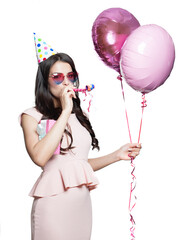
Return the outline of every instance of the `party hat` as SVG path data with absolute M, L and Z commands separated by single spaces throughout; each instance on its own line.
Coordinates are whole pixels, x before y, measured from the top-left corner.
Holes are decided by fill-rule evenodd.
M 57 51 L 56 51 L 49 45 L 43 40 L 36 35 L 36 33 L 34 33 L 34 37 L 36 52 L 38 63 L 39 63 L 46 60 L 49 57 L 57 53 Z

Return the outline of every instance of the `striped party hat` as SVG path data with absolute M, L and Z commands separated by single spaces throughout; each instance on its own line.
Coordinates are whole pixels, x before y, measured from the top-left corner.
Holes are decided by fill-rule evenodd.
M 46 60 L 49 57 L 57 53 L 57 51 L 56 51 L 41 38 L 40 38 L 35 34 L 37 33 L 34 33 L 34 37 L 35 45 L 36 52 L 38 63 L 42 63 L 41 62 Z

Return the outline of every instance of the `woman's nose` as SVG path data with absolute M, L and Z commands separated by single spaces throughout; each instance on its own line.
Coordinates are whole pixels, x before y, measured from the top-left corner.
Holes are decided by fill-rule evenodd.
M 69 81 L 66 75 L 63 82 L 64 85 L 69 85 L 70 82 Z

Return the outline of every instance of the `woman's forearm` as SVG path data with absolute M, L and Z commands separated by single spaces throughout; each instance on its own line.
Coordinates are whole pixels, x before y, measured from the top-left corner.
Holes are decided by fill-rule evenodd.
M 37 142 L 35 146 L 33 148 L 34 155 L 34 159 L 39 166 L 43 167 L 52 156 L 58 145 L 61 140 L 63 134 L 69 117 L 69 114 L 62 112 L 62 113 L 54 125 L 44 138 Z
M 135 143 L 129 143 L 124 145 L 114 152 L 110 154 L 106 155 L 102 157 L 92 159 L 88 159 L 88 161 L 92 167 L 94 171 L 96 171 L 105 167 L 113 163 L 117 162 L 121 160 L 128 160 L 135 159 L 137 155 L 139 155 L 141 147 L 141 144 Z
M 89 163 L 93 169 L 93 171 L 96 171 L 101 169 L 109 165 L 118 161 L 119 159 L 117 153 L 117 151 L 114 152 L 109 154 L 101 157 L 89 159 L 88 160 Z

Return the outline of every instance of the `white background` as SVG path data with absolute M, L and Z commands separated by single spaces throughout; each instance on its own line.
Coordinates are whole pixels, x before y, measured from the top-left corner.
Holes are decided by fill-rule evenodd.
M 34 87 L 37 63 L 34 47 L 33 32 L 35 32 L 57 51 L 68 53 L 74 59 L 82 86 L 92 83 L 97 87 L 93 92 L 94 98 L 91 111 L 90 118 L 101 148 L 100 152 L 90 151 L 90 157 L 101 156 L 117 149 L 129 140 L 120 85 L 116 72 L 105 65 L 99 58 L 94 49 L 91 34 L 91 29 L 94 21 L 99 14 L 107 8 L 118 7 L 126 9 L 136 17 L 142 25 L 154 23 L 165 28 L 173 38 L 176 50 L 176 59 L 172 73 L 164 85 L 146 96 L 148 105 L 145 109 L 141 139 L 143 148 L 140 155 L 136 160 L 136 168 L 137 186 L 136 193 L 138 200 L 135 209 L 136 231 L 136 240 L 144 240 L 163 239 L 168 240 L 181 238 L 181 216 L 182 212 L 181 175 L 181 138 L 182 130 L 181 97 L 182 83 L 181 69 L 182 37 L 181 28 L 182 18 L 180 0 L 154 0 L 150 1 L 142 0 L 107 0 L 101 1 L 97 0 L 87 1 L 82 0 L 58 1 L 54 0 L 10 1 L 1 1 L 0 11 L 1 35 L 0 39 L 1 43 L 1 92 L 0 96 L 1 112 L 0 124 L 1 128 L 0 205 L 0 215 L 1 233 L 0 238 L 4 240 L 17 239 L 30 240 L 30 214 L 33 198 L 28 197 L 28 193 L 42 170 L 34 164 L 27 155 L 24 145 L 23 135 L 17 119 L 21 111 L 34 105 Z M 92 240 L 130 240 L 129 231 L 130 226 L 128 209 L 129 191 L 131 178 L 130 171 L 130 163 L 126 161 L 121 161 L 95 172 L 100 183 L 97 189 L 91 192 L 93 208 L 93 219 Z M 141 113 L 141 94 L 135 91 L 124 84 L 127 105 L 133 141 L 137 141 L 138 132 Z

